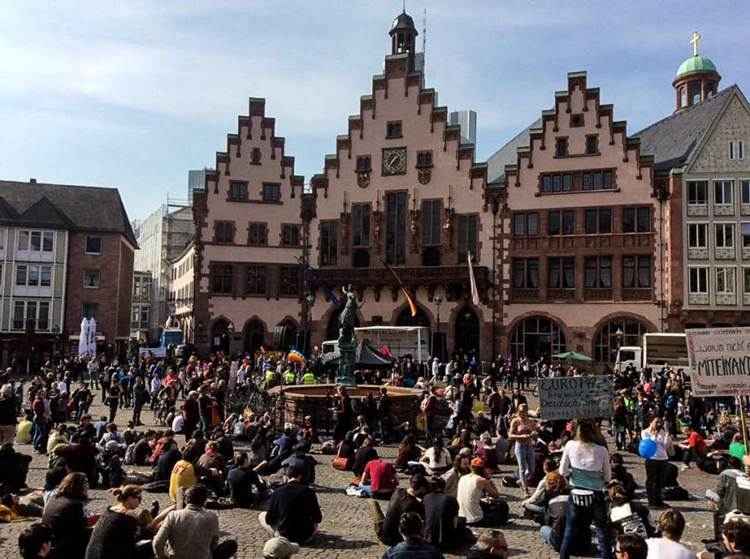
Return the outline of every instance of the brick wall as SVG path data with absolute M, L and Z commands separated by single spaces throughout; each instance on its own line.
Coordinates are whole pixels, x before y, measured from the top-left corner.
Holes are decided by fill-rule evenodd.
M 72 335 L 79 333 L 84 303 L 92 303 L 98 305 L 96 315 L 98 333 L 105 336 L 108 343 L 113 343 L 116 336 L 126 336 L 129 330 L 128 322 L 129 318 L 132 282 L 133 252 L 118 234 L 74 232 L 70 234 L 66 294 L 65 330 Z M 99 236 L 102 240 L 101 255 L 86 254 L 86 236 Z M 97 269 L 100 273 L 99 288 L 84 288 L 84 272 Z

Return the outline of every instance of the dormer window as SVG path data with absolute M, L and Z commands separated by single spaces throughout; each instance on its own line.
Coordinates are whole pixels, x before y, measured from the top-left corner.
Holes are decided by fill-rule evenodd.
M 559 158 L 566 157 L 568 156 L 568 137 L 558 138 L 557 137 L 555 147 L 555 156 Z
M 262 164 L 261 163 L 261 152 L 260 148 L 257 147 L 252 149 L 251 154 L 251 164 L 256 165 Z
M 402 137 L 402 121 L 390 121 L 387 123 L 386 134 L 386 139 L 393 139 Z

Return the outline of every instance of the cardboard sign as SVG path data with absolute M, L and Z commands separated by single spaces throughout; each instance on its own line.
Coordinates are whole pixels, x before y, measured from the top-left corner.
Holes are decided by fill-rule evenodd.
M 694 396 L 703 397 L 718 397 L 733 396 L 750 393 L 750 327 L 735 328 L 687 329 L 686 333 L 692 390 Z
M 608 376 L 583 376 L 579 377 L 560 377 L 539 379 L 540 417 L 546 420 L 611 417 L 613 409 L 613 387 L 612 378 Z

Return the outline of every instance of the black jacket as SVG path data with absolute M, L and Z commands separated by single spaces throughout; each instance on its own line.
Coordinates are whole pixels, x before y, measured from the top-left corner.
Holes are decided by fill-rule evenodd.
M 83 559 L 85 554 L 88 540 L 87 522 L 84 511 L 84 501 L 68 497 L 55 495 L 50 499 L 44 509 L 42 521 L 52 529 L 54 537 L 53 556 L 68 559 Z
M 304 543 L 314 534 L 316 525 L 322 521 L 322 516 L 316 494 L 311 488 L 295 481 L 291 481 L 277 489 L 272 493 L 266 518 L 266 522 L 277 530 L 279 534 L 296 543 Z

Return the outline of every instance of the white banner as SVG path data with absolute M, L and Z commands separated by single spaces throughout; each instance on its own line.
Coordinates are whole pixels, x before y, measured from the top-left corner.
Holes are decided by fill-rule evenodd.
M 694 396 L 705 397 L 737 396 L 739 392 L 746 393 L 750 392 L 750 327 L 735 328 L 687 329 L 686 334 L 692 391 Z
M 540 417 L 546 420 L 611 417 L 613 409 L 613 388 L 612 377 L 600 375 L 596 376 L 539 378 L 539 385 Z

